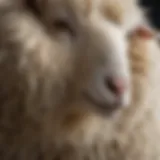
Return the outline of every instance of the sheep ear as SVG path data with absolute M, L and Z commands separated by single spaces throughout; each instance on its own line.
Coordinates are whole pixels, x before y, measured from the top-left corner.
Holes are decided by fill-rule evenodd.
M 132 35 L 136 35 L 141 38 L 147 40 L 148 40 L 152 39 L 155 35 L 154 31 L 150 28 L 144 25 L 142 25 L 137 27 L 136 27 L 131 34 Z

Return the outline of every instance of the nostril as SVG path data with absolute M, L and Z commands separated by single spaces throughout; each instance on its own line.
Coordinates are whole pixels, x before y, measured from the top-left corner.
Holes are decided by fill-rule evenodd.
M 125 83 L 124 80 L 116 78 L 107 78 L 107 82 L 106 83 L 108 84 L 106 84 L 109 90 L 116 95 L 119 96 L 124 93 L 126 85 L 125 87 Z

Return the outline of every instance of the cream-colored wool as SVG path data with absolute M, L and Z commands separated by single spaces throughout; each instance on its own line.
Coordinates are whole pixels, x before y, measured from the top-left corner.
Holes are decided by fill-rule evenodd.
M 135 34 L 130 37 L 126 37 L 135 27 L 144 24 L 144 18 L 141 11 L 133 0 L 38 0 L 1 0 L 0 3 L 0 159 L 3 160 L 160 160 L 160 148 L 159 144 L 160 136 L 160 63 L 160 55 L 158 46 L 155 39 L 147 40 Z M 109 106 L 114 102 L 116 97 L 110 94 L 110 90 L 106 87 L 107 96 L 104 99 L 102 95 L 96 92 L 102 93 L 103 88 L 102 83 L 98 78 L 105 79 L 105 75 L 122 76 L 128 85 L 123 95 L 122 102 L 122 106 Z M 103 110 L 101 105 L 96 105 L 84 96 L 84 92 L 92 96 L 97 100 L 103 100 L 108 104 Z

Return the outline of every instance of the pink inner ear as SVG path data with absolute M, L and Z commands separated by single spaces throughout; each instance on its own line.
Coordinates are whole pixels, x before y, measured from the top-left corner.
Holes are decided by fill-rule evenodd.
M 140 26 L 136 28 L 134 32 L 135 34 L 144 39 L 150 39 L 154 37 L 154 34 L 152 30 L 144 26 Z

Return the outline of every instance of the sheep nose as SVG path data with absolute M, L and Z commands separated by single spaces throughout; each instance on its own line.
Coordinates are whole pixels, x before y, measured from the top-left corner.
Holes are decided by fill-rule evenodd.
M 120 78 L 116 78 L 110 77 L 111 78 L 107 78 L 106 83 L 107 86 L 110 91 L 114 94 L 119 97 L 120 96 L 124 94 L 122 93 L 124 93 L 126 88 L 126 84 L 124 80 Z

